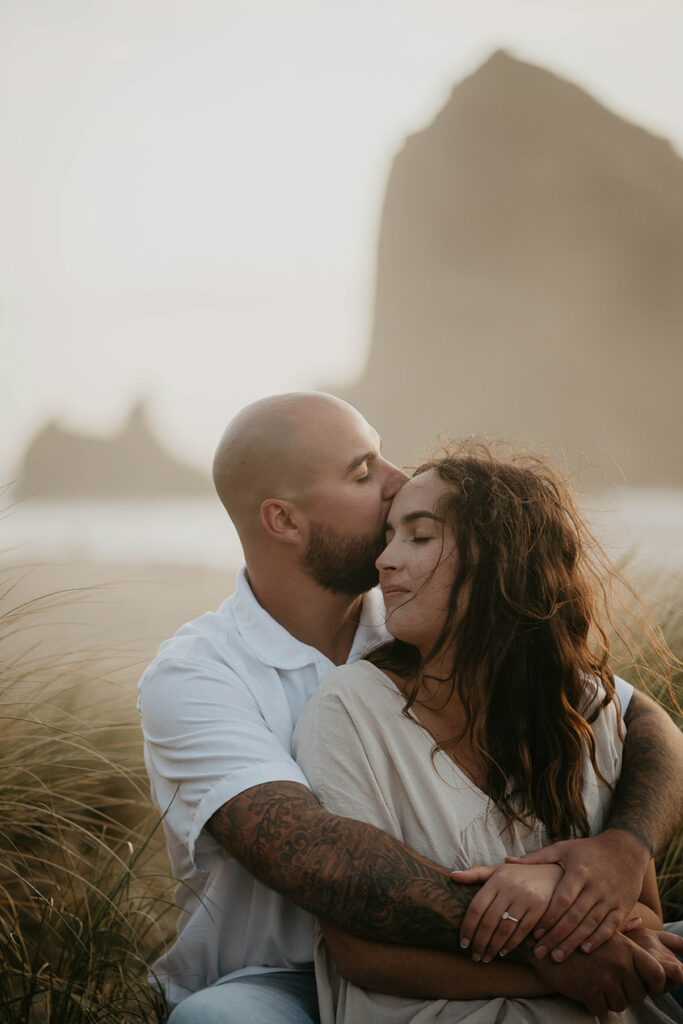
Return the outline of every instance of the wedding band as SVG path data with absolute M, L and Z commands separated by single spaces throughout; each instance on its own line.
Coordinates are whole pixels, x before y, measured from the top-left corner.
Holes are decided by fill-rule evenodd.
M 501 918 L 503 920 L 510 920 L 518 924 L 520 920 L 512 916 L 507 910 L 502 913 Z

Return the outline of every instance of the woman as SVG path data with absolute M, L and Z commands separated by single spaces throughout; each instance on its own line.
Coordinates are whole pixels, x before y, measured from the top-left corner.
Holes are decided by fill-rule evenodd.
M 393 641 L 364 662 L 338 668 L 324 681 L 306 708 L 294 736 L 294 752 L 315 792 L 329 810 L 379 826 L 432 860 L 454 869 L 482 863 L 496 864 L 562 838 L 601 830 L 621 764 L 622 730 L 608 658 L 603 586 L 594 546 L 564 485 L 543 461 L 527 457 L 498 458 L 486 447 L 470 443 L 420 468 L 394 499 L 387 524 L 386 548 L 377 561 Z M 316 954 L 322 1021 L 355 1024 L 418 1022 L 587 1021 L 595 1019 L 581 1005 L 558 995 L 531 967 L 505 960 L 476 964 L 463 955 L 382 947 L 345 936 L 323 924 Z M 683 1020 L 670 996 L 608 1017 L 620 1021 Z M 661 928 L 661 913 L 652 864 L 633 914 L 648 928 Z M 504 908 L 510 950 L 532 919 L 532 907 L 514 904 Z M 546 904 L 562 869 L 549 864 L 534 872 Z

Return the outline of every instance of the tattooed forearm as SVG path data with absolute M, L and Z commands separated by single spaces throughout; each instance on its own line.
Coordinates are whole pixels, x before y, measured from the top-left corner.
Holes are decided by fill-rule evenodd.
M 623 717 L 628 730 L 624 747 L 622 769 L 607 827 L 628 831 L 647 847 L 651 855 L 661 849 L 681 824 L 683 817 L 683 737 L 664 710 L 636 690 Z
M 214 837 L 252 872 L 255 876 L 313 914 L 350 933 L 383 942 L 458 950 L 459 925 L 478 886 L 455 886 L 447 871 L 429 862 L 374 826 L 333 815 L 322 809 L 311 792 L 299 784 L 283 782 L 254 787 L 225 804 L 209 819 L 208 828 Z

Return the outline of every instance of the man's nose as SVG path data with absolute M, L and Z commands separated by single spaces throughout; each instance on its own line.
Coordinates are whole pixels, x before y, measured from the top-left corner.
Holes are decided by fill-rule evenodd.
M 407 480 L 408 478 L 404 472 L 392 464 L 387 462 L 388 467 L 384 490 L 384 497 L 389 500 L 393 498 Z

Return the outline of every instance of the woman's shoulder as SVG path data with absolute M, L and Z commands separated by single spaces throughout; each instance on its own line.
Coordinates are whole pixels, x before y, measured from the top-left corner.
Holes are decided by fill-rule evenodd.
M 588 676 L 584 680 L 585 684 L 580 705 L 578 709 L 581 715 L 594 727 L 597 722 L 607 726 L 611 729 L 617 728 L 622 718 L 621 708 L 622 704 L 621 694 L 618 686 L 615 687 L 614 696 L 608 699 L 607 692 L 601 680 L 596 677 Z
M 361 660 L 335 667 L 326 675 L 317 688 L 309 702 L 320 702 L 335 699 L 344 703 L 348 701 L 365 704 L 381 701 L 402 699 L 393 681 L 375 665 L 365 660 Z
M 303 709 L 294 730 L 292 744 L 293 753 L 298 761 L 310 759 L 312 751 L 319 757 L 329 757 L 331 751 L 345 750 L 371 735 L 378 721 L 387 721 L 393 711 L 399 720 L 403 699 L 390 679 L 374 665 L 364 661 L 360 661 L 333 668 L 318 686 Z

